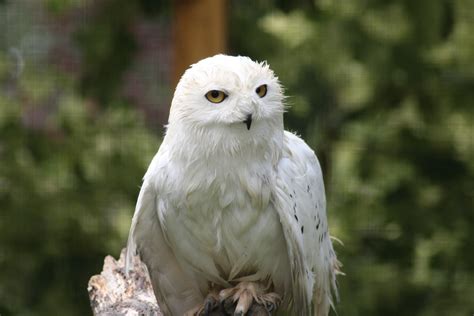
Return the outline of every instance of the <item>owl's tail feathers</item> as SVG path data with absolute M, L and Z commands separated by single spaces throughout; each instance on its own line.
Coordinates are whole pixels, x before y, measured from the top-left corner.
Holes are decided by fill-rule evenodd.
M 338 303 L 340 299 L 339 294 L 337 283 L 337 275 L 346 275 L 342 271 L 343 264 L 338 260 L 335 252 L 332 246 L 331 248 L 331 267 L 330 271 L 331 289 L 332 294 L 333 295 L 329 294 L 329 301 L 331 307 L 335 312 L 337 316 L 337 313 L 334 302 L 333 298 L 335 298 L 336 303 Z M 342 241 L 336 237 L 330 235 L 330 240 L 338 242 L 341 246 L 345 246 Z M 319 314 L 322 315 L 327 315 L 329 311 L 325 314 Z
M 313 307 L 313 316 L 327 316 L 331 308 L 337 313 L 335 306 L 335 302 L 339 302 L 339 295 L 337 285 L 336 275 L 345 275 L 341 270 L 342 265 L 340 261 L 335 257 L 334 257 L 332 262 L 330 275 L 326 282 L 327 286 L 318 289 L 314 292 Z
M 132 225 L 129 236 L 126 249 L 125 264 L 125 273 L 128 278 L 129 274 L 133 267 L 133 259 L 136 254 L 137 254 L 136 250 L 136 246 L 132 236 L 134 226 Z
M 137 225 L 141 217 L 153 211 L 153 207 L 154 197 L 153 192 L 150 185 L 146 182 L 144 182 L 140 190 L 131 225 L 128 238 L 126 254 L 125 263 L 125 272 L 128 278 L 130 272 L 133 268 L 133 261 L 137 253 L 137 246 L 135 240 L 135 236 Z
M 332 255 L 332 260 L 331 281 L 331 285 L 332 291 L 336 300 L 336 302 L 339 302 L 339 295 L 337 283 L 337 276 L 340 275 L 344 276 L 345 274 L 342 270 L 343 264 L 338 260 L 334 250 L 332 249 L 331 253 Z M 339 239 L 337 237 L 331 236 L 330 237 L 331 240 L 336 242 L 342 246 L 344 246 L 343 242 Z M 333 303 L 331 301 L 331 304 L 334 310 L 334 308 Z
M 335 303 L 339 302 L 339 296 L 336 275 L 344 275 L 341 269 L 343 264 L 338 260 L 331 243 L 328 243 L 328 259 L 324 269 L 319 271 L 320 273 L 320 277 L 316 277 L 318 281 L 314 290 L 313 305 L 313 316 L 327 316 L 331 308 L 337 313 L 335 306 Z M 343 245 L 341 241 L 331 235 L 331 239 Z

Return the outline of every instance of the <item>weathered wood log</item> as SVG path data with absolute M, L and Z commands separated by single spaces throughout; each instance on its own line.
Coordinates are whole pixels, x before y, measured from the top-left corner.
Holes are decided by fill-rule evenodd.
M 95 275 L 89 279 L 88 290 L 92 309 L 94 315 L 102 316 L 115 315 L 125 315 L 132 316 L 139 315 L 162 316 L 162 315 L 155 298 L 145 265 L 136 256 L 133 260 L 133 268 L 129 273 L 128 278 L 125 272 L 125 248 L 121 253 L 118 261 L 111 256 L 107 256 L 104 261 L 103 270 L 100 275 Z
M 99 275 L 95 275 L 90 278 L 88 285 L 88 290 L 93 314 L 97 316 L 126 315 L 129 316 L 163 316 L 156 301 L 146 267 L 140 260 L 138 256 L 133 257 L 133 267 L 127 276 L 125 272 L 125 249 L 123 249 L 117 262 L 112 256 L 107 256 L 104 260 L 103 270 Z M 254 303 L 247 314 L 253 316 L 271 316 L 264 306 Z M 236 306 L 219 306 L 218 310 L 212 312 L 209 316 L 224 316 L 233 315 L 233 309 Z

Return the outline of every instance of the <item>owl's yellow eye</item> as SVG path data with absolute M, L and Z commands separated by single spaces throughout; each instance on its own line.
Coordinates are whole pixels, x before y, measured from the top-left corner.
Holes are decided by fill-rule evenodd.
M 213 103 L 220 103 L 224 101 L 227 96 L 223 91 L 215 90 L 209 90 L 205 95 L 206 99 Z
M 260 98 L 263 98 L 267 93 L 267 86 L 268 85 L 264 84 L 262 85 L 258 87 L 257 87 L 255 91 Z

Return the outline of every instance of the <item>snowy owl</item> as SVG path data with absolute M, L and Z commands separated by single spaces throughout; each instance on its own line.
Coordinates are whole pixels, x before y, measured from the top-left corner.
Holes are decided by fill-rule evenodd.
M 202 60 L 190 67 L 181 78 L 175 91 L 165 136 L 144 177 L 131 227 L 128 246 L 128 257 L 137 252 L 147 267 L 157 299 L 164 315 L 207 315 L 214 307 L 232 304 L 236 315 L 245 315 L 254 300 L 271 310 L 278 307 L 278 315 L 327 315 L 332 303 L 338 264 L 328 231 L 324 185 L 320 166 L 314 153 L 301 138 L 283 129 L 283 114 L 285 109 L 283 90 L 277 78 L 267 64 L 254 62 L 249 57 L 218 55 Z

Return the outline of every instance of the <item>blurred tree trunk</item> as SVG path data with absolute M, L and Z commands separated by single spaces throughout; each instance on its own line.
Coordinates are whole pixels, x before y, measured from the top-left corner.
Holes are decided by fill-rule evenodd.
M 173 82 L 176 84 L 186 69 L 192 64 L 203 58 L 214 55 L 218 53 L 224 53 L 226 50 L 227 28 L 227 0 L 175 0 L 174 5 L 173 32 L 174 32 L 174 61 Z

